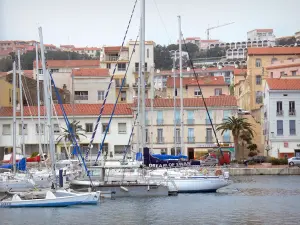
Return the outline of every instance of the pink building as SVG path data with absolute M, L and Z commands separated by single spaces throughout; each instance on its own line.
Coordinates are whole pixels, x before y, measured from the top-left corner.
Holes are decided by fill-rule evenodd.
M 291 59 L 279 61 L 277 61 L 274 57 L 273 62 L 271 65 L 266 67 L 268 74 L 270 78 L 279 78 L 282 76 L 295 76 L 300 75 L 300 59 Z

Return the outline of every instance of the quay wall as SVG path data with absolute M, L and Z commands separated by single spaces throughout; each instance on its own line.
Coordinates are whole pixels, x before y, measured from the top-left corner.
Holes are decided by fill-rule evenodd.
M 236 176 L 255 175 L 300 175 L 300 168 L 298 167 L 286 167 L 284 168 L 228 168 L 228 169 L 230 176 Z

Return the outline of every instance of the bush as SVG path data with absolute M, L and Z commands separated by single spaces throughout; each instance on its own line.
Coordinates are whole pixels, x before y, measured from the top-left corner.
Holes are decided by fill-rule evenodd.
M 277 158 L 271 157 L 273 158 L 271 158 L 267 161 L 273 165 L 287 165 L 288 164 L 288 160 L 284 158 L 279 159 Z
M 257 154 L 257 152 L 255 151 L 250 151 L 248 155 L 250 157 L 256 156 Z
M 280 160 L 279 158 L 280 164 L 281 165 L 287 165 L 288 164 L 288 160 L 285 158 L 281 158 Z
M 249 160 L 248 165 L 255 165 L 258 164 L 254 161 L 250 161 Z

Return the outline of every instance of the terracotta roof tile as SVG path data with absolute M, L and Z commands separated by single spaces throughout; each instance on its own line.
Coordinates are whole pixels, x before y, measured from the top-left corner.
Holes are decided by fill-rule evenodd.
M 247 69 L 234 69 L 234 73 L 235 77 L 237 75 L 243 75 L 243 76 L 247 74 Z
M 201 40 L 201 42 L 208 43 L 220 42 L 218 41 L 220 40 Z
M 29 78 L 32 78 L 33 80 L 33 70 L 23 70 L 23 75 Z M 22 73 L 21 72 L 21 74 L 22 74 Z
M 47 64 L 49 68 L 68 68 L 85 67 L 99 67 L 100 63 L 99 60 L 47 60 Z M 34 61 L 33 65 L 35 68 L 36 64 L 35 61 Z M 41 69 L 41 62 L 39 62 L 39 66 Z
M 75 48 L 75 46 L 73 45 L 60 45 L 60 48 Z
M 222 106 L 227 107 L 237 107 L 237 101 L 235 97 L 236 96 L 227 95 L 224 95 L 220 96 L 214 96 L 207 98 L 205 98 L 205 100 L 207 107 L 218 107 Z M 167 108 L 174 107 L 174 100 L 170 98 L 157 98 L 159 99 L 154 99 L 153 104 L 154 108 Z M 185 98 L 184 100 L 183 98 L 183 103 L 184 107 L 204 107 L 204 103 L 202 99 L 203 98 Z M 146 107 L 151 107 L 151 101 L 150 99 L 146 99 Z M 176 99 L 176 106 L 180 108 L 180 99 Z M 137 106 L 137 102 L 135 100 L 134 106 Z
M 100 108 L 102 104 L 75 104 L 74 107 L 74 115 L 80 116 L 89 115 L 98 115 L 100 111 Z M 131 104 L 117 104 L 115 112 L 115 115 L 132 115 L 132 113 Z M 13 112 L 13 108 L 11 107 L 1 107 L 0 110 L 0 117 L 7 117 L 12 116 Z M 33 116 L 37 116 L 37 106 L 24 106 L 24 116 L 30 116 L 30 110 L 33 115 Z M 104 108 L 103 115 L 111 115 L 113 108 L 114 104 L 106 104 Z M 68 116 L 73 114 L 72 113 L 72 105 L 70 104 L 64 104 L 64 107 L 66 112 Z M 61 113 L 60 105 L 56 104 L 55 107 L 58 116 L 62 116 L 62 111 Z M 45 109 L 44 106 L 41 106 L 41 115 L 45 115 L 44 114 Z M 20 116 L 20 112 L 17 112 L 17 116 Z
M 121 46 L 106 46 L 108 47 L 104 47 L 104 51 L 107 52 L 119 52 L 121 48 Z M 123 49 L 124 51 L 128 50 L 128 47 L 123 47 Z
M 7 76 L 7 72 L 0 72 L 0 77 L 2 77 Z
M 266 81 L 268 85 L 270 90 L 300 90 L 300 79 L 289 79 L 271 78 L 267 78 Z
M 200 37 L 187 37 L 186 40 L 200 40 Z
M 263 48 L 248 48 L 248 55 L 300 55 L 300 48 L 298 47 L 267 47 Z
M 105 77 L 110 76 L 109 71 L 109 69 L 103 68 L 83 68 L 79 69 L 74 69 L 72 70 L 72 74 L 75 76 L 86 76 L 101 77 Z
M 198 84 L 199 83 L 200 86 L 228 86 L 227 82 L 226 84 L 223 76 L 205 76 L 203 77 L 198 77 L 198 82 L 197 84 L 197 80 L 195 78 L 191 77 L 187 77 L 183 78 L 182 82 L 184 87 L 187 86 L 197 86 Z M 167 82 L 167 87 L 169 88 L 173 88 L 174 86 L 174 78 L 172 77 L 168 77 Z M 180 78 L 175 78 L 175 84 L 176 88 L 179 88 L 180 86 Z
M 273 32 L 273 29 L 256 29 L 257 32 Z
M 209 67 L 205 69 L 199 68 L 194 69 L 195 71 L 195 73 L 200 73 L 213 72 L 218 71 L 216 72 L 225 71 L 233 71 L 235 67 L 233 66 L 226 66 L 220 69 L 217 67 Z M 173 71 L 171 70 L 162 70 L 161 72 L 160 70 L 158 74 L 156 70 L 156 74 L 167 75 L 173 75 Z M 190 71 L 184 70 L 183 69 L 183 73 L 193 73 L 193 69 L 190 69 Z M 179 74 L 179 70 L 176 70 L 175 73 L 178 74 Z

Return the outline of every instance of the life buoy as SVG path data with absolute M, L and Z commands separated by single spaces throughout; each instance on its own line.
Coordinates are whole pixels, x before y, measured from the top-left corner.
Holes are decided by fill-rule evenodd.
M 219 169 L 215 171 L 215 175 L 218 176 L 222 175 L 222 171 Z
M 203 174 L 206 175 L 208 174 L 208 171 L 205 167 L 202 171 Z

